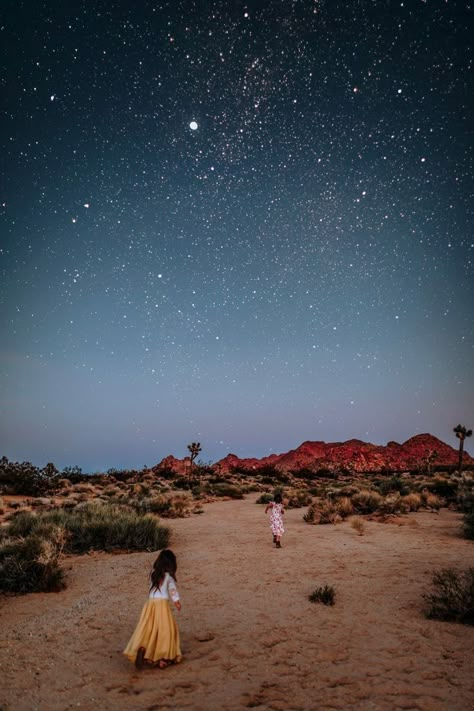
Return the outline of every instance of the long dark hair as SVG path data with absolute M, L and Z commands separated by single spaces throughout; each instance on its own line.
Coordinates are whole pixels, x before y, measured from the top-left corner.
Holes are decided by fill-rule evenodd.
M 277 503 L 282 503 L 282 496 L 280 492 L 276 492 L 274 495 L 274 502 Z
M 166 573 L 170 574 L 172 578 L 176 581 L 177 562 L 175 554 L 169 549 L 165 549 L 160 552 L 158 557 L 154 562 L 150 577 L 151 583 L 151 589 L 155 588 L 158 589 L 163 582 Z

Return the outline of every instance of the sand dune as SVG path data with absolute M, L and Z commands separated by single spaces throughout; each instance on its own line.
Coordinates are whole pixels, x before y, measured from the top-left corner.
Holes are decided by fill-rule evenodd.
M 303 508 L 288 511 L 282 550 L 274 549 L 263 508 L 254 504 L 255 495 L 241 501 L 227 501 L 204 505 L 205 514 L 169 522 L 173 532 L 172 547 L 178 558 L 178 580 L 184 609 L 178 615 L 184 657 L 183 664 L 163 670 L 149 669 L 137 672 L 121 653 L 136 622 L 146 595 L 147 575 L 155 554 L 96 554 L 66 558 L 68 588 L 59 594 L 36 594 L 14 598 L 0 598 L 1 658 L 0 710 L 5 711 L 62 711 L 66 709 L 165 710 L 188 709 L 200 711 L 254 708 L 291 711 L 327 709 L 461 711 L 474 708 L 474 677 L 472 670 L 474 627 L 426 620 L 421 611 L 423 591 L 429 588 L 432 570 L 450 566 L 464 568 L 474 564 L 474 545 L 459 536 L 461 514 L 449 511 L 412 514 L 392 524 L 368 522 L 365 536 L 358 536 L 348 523 L 314 527 L 302 522 Z M 308 595 L 318 586 L 328 583 L 336 588 L 336 605 L 332 607 L 309 603 Z

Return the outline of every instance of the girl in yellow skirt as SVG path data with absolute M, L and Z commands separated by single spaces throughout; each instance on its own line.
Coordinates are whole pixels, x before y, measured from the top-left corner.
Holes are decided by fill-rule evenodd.
M 141 669 L 146 662 L 164 668 L 172 663 L 177 663 L 181 661 L 180 639 L 178 628 L 170 607 L 170 599 L 177 609 L 181 609 L 180 597 L 176 585 L 176 578 L 177 564 L 175 554 L 169 549 L 163 549 L 154 564 L 150 574 L 150 583 L 149 598 L 143 607 L 139 621 L 124 651 L 125 655 L 133 662 L 137 668 Z

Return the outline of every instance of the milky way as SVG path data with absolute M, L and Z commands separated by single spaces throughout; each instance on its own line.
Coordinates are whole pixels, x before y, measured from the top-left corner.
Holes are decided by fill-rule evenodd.
M 472 427 L 473 304 L 474 300 L 472 221 L 472 6 L 468 2 L 407 0 L 403 2 L 322 0 L 119 2 L 79 0 L 71 3 L 5 1 L 0 36 L 7 58 L 2 84 L 1 301 L 1 454 L 39 464 L 78 465 L 90 471 L 112 467 L 152 465 L 169 453 L 185 457 L 188 442 L 201 441 L 203 461 L 214 461 L 231 451 L 241 456 L 260 456 L 297 447 L 304 439 L 334 441 L 355 437 L 381 444 L 427 431 L 456 446 L 452 427 L 459 422 Z

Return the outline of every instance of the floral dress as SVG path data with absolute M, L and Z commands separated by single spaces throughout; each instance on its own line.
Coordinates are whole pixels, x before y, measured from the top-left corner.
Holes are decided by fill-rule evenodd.
M 280 536 L 284 533 L 283 518 L 283 504 L 279 503 L 270 503 L 270 525 L 272 532 L 273 536 Z

